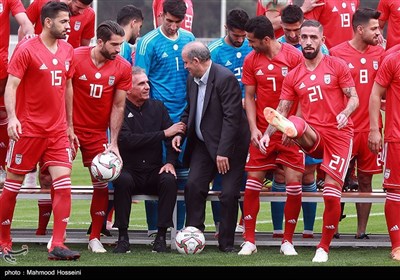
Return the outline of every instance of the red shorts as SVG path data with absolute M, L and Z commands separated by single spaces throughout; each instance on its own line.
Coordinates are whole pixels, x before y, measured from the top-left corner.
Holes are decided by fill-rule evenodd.
M 384 145 L 383 153 L 384 165 L 385 163 L 383 175 L 384 174 L 383 186 L 387 189 L 394 189 L 398 191 L 400 190 L 400 163 L 399 159 L 400 151 L 400 142 L 386 142 Z
M 7 69 L 8 65 L 7 60 L 4 60 L 0 55 L 0 79 L 4 79 L 8 77 L 8 74 Z
M 7 150 L 9 139 L 7 129 L 7 123 L 3 124 L 0 123 L 0 166 L 4 168 L 2 169 L 5 169 L 6 161 Z
M 368 147 L 368 138 L 369 132 L 359 132 L 354 134 L 352 156 L 356 158 L 357 164 L 357 168 L 358 172 L 370 174 L 378 174 L 382 173 L 383 166 L 382 161 L 382 153 L 375 154 L 370 151 Z
M 16 142 L 10 139 L 7 155 L 7 165 L 9 170 L 14 173 L 23 175 L 30 172 L 35 169 L 38 162 L 39 162 L 43 171 L 46 171 L 49 166 L 63 166 L 72 169 L 72 152 L 70 146 L 69 140 L 65 132 L 58 135 L 46 138 L 32 137 L 22 137 Z
M 82 155 L 82 162 L 85 167 L 89 167 L 91 164 L 93 158 L 98 154 L 104 152 L 107 147 L 108 142 L 107 135 L 106 131 L 87 131 L 75 130 L 75 133 L 79 140 L 80 144 L 80 148 Z
M 248 156 L 245 168 L 246 171 L 263 171 L 277 168 L 279 164 L 286 166 L 300 172 L 304 172 L 305 153 L 295 144 L 288 146 L 282 145 L 282 133 L 276 132 L 271 138 L 266 154 L 262 154 L 259 149 L 250 144 Z
M 350 129 L 345 128 L 341 130 L 325 129 L 327 128 L 320 127 L 316 129 L 310 126 L 317 134 L 317 140 L 314 146 L 309 150 L 304 152 L 315 158 L 322 158 L 323 160 L 320 168 L 331 176 L 335 181 L 339 182 L 342 187 L 344 181 L 351 158 L 353 142 L 353 134 Z

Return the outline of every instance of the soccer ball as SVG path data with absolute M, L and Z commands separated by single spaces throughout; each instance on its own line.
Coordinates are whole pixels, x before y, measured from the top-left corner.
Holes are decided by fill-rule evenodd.
M 196 254 L 201 253 L 205 246 L 205 239 L 204 235 L 200 230 L 195 227 L 190 226 L 185 228 L 178 232 L 175 242 L 176 244 L 177 251 L 182 254 Z
M 269 9 L 281 9 L 285 7 L 288 4 L 288 0 L 261 0 L 261 3 L 264 8 Z
M 116 179 L 120 175 L 121 171 L 123 165 L 122 162 L 115 153 L 111 152 L 101 153 L 95 156 L 92 161 L 90 169 L 93 177 L 100 181 L 112 181 Z

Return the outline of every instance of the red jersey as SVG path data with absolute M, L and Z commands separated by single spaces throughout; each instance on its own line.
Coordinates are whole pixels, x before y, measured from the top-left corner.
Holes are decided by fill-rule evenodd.
M 325 43 L 328 48 L 329 49 L 345 41 L 350 40 L 353 36 L 352 22 L 352 17 L 356 10 L 358 9 L 360 2 L 359 0 L 322 0 L 318 2 L 320 3 L 324 2 L 325 4 L 321 6 L 315 8 L 303 16 L 307 19 L 314 19 L 319 21 L 323 25 L 324 29 L 324 34 L 326 37 Z
M 192 32 L 192 28 L 194 13 L 193 5 L 191 0 L 184 0 L 185 3 L 187 8 L 186 12 L 185 17 L 180 27 L 188 31 Z M 154 26 L 156 29 L 159 25 L 157 23 L 157 18 L 163 14 L 163 6 L 164 0 L 153 0 L 153 5 L 152 3 L 153 11 L 153 20 Z
M 395 45 L 400 43 L 400 32 L 399 28 L 400 22 L 400 1 L 396 0 L 380 0 L 377 8 L 381 13 L 379 20 L 383 21 L 388 22 L 387 31 L 387 38 L 386 49 L 389 49 Z
M 4 73 L 4 67 L 7 67 L 8 61 L 8 53 L 10 33 L 10 11 L 14 17 L 17 13 L 25 12 L 25 9 L 20 0 L 0 0 L 0 56 L 0 60 L 2 60 L 2 63 L 0 63 L 0 74 L 3 68 Z
M 278 106 L 283 81 L 288 72 L 303 62 L 303 56 L 297 49 L 287 44 L 282 43 L 282 47 L 279 53 L 271 60 L 263 54 L 255 52 L 254 50 L 247 55 L 244 61 L 243 70 L 242 81 L 244 85 L 256 86 L 256 122 L 259 129 L 263 131 L 267 128 L 268 124 L 263 114 L 264 108 L 268 106 L 274 108 Z
M 65 132 L 67 128 L 66 117 L 65 90 L 66 88 L 66 80 L 71 78 L 71 71 L 70 67 L 73 59 L 73 49 L 69 44 L 62 40 L 58 40 L 58 48 L 55 54 L 49 51 L 40 38 L 39 35 L 20 44 L 11 59 L 8 72 L 21 80 L 20 84 L 17 90 L 16 111 L 17 116 L 22 126 L 23 135 L 35 137 L 47 137 L 59 132 Z
M 384 49 L 380 46 L 370 46 L 362 53 L 355 49 L 346 41 L 329 50 L 331 55 L 341 58 L 347 63 L 356 86 L 356 90 L 359 98 L 359 106 L 351 116 L 354 124 L 354 132 L 368 132 L 370 128 L 369 121 L 369 100 L 376 73 L 379 67 L 380 57 L 384 54 Z M 380 127 L 382 127 L 382 123 L 380 123 Z
M 261 0 L 259 0 L 257 1 L 256 16 L 263 15 L 265 15 L 268 10 L 267 8 L 262 5 Z M 275 38 L 278 38 L 285 34 L 284 33 L 282 28 L 278 28 L 280 29 L 275 30 Z M 289 0 L 287 4 L 287 5 L 291 5 L 293 1 Z
M 77 129 L 94 130 L 102 130 L 106 131 L 109 125 L 110 116 L 113 102 L 114 95 L 117 89 L 127 91 L 132 87 L 131 64 L 120 56 L 116 56 L 115 60 L 106 60 L 105 64 L 99 68 L 96 67 L 91 58 L 91 51 L 92 47 L 81 47 L 74 50 L 74 64 L 72 65 L 73 77 L 73 86 L 74 94 L 73 111 L 74 109 L 73 118 L 74 125 Z
M 284 81 L 282 89 L 281 99 L 290 100 L 296 100 L 298 97 L 303 117 L 310 125 L 317 127 L 331 128 L 337 130 L 337 123 L 336 116 L 345 109 L 348 99 L 343 93 L 342 88 L 354 87 L 355 85 L 349 69 L 344 61 L 336 57 L 328 56 L 324 55 L 324 57 L 313 71 L 307 69 L 304 62 L 288 73 Z M 349 119 L 349 124 L 341 130 L 353 129 L 351 119 Z
M 75 48 L 81 46 L 81 39 L 87 39 L 89 40 L 94 37 L 95 14 L 93 9 L 89 6 L 82 14 L 74 15 L 70 15 L 70 24 L 71 28 L 67 36 L 67 41 Z M 30 20 L 35 26 L 35 34 L 40 34 L 42 30 L 42 26 L 40 18 L 41 10 L 44 5 L 51 0 L 34 0 L 26 10 L 27 15 Z
M 400 112 L 398 108 L 400 107 L 400 52 L 395 52 L 387 57 L 383 62 L 377 73 L 375 80 L 378 84 L 387 89 L 386 93 L 385 128 L 384 136 L 385 142 L 400 142 Z

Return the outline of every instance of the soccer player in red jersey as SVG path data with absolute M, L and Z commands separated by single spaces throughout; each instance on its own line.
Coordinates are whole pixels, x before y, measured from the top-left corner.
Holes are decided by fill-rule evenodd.
M 277 111 L 271 108 L 266 108 L 263 113 L 270 125 L 264 135 L 260 140 L 260 149 L 265 152 L 270 144 L 270 138 L 277 129 L 283 132 L 288 138 L 292 139 L 307 153 L 313 157 L 322 159 L 321 168 L 325 173 L 325 182 L 323 192 L 324 206 L 322 236 L 315 255 L 312 262 L 326 262 L 328 258 L 329 247 L 339 222 L 341 211 L 340 202 L 342 187 L 351 155 L 353 136 L 353 125 L 350 116 L 358 106 L 358 98 L 355 88 L 354 82 L 349 69 L 345 62 L 339 58 L 323 55 L 321 51 L 321 46 L 324 42 L 323 27 L 317 20 L 307 20 L 302 25 L 300 39 L 305 61 L 289 72 L 284 81 Z M 298 99 L 302 119 L 296 116 L 290 116 L 288 121 L 286 117 Z
M 184 0 L 185 3 L 187 8 L 185 16 L 180 27 L 188 31 L 192 32 L 192 28 L 193 22 L 194 13 L 193 4 L 191 0 Z M 156 28 L 163 24 L 162 18 L 163 14 L 164 14 L 163 7 L 164 0 L 153 0 L 153 5 L 152 3 L 153 11 L 153 18 L 154 28 Z
M 356 161 L 359 190 L 361 192 L 372 192 L 372 178 L 374 174 L 382 173 L 381 153 L 373 154 L 367 147 L 369 128 L 369 120 L 368 113 L 369 99 L 374 79 L 380 63 L 380 59 L 384 52 L 382 46 L 378 45 L 380 33 L 378 20 L 381 12 L 367 8 L 363 8 L 357 10 L 353 16 L 352 23 L 354 34 L 353 38 L 334 47 L 330 51 L 331 55 L 341 58 L 347 63 L 349 67 L 354 80 L 359 98 L 359 107 L 352 116 L 354 127 L 354 138 L 353 143 L 352 156 Z M 358 221 L 357 226 L 357 233 L 355 237 L 359 239 L 367 238 L 366 229 L 371 207 L 371 203 L 356 203 Z M 378 128 L 382 129 L 382 119 Z
M 400 17 L 400 1 L 396 0 L 380 0 L 378 5 L 377 10 L 381 12 L 381 15 L 379 20 L 380 28 L 383 30 L 387 22 L 387 37 L 386 48 L 387 50 L 400 43 L 400 31 L 399 27 Z
M 326 34 L 326 38 L 325 43 L 328 48 L 329 49 L 343 42 L 351 39 L 353 35 L 353 31 L 351 22 L 352 16 L 358 8 L 360 4 L 360 0 L 319 0 L 318 3 L 324 3 L 324 5 L 318 6 L 314 8 L 309 12 L 305 12 L 304 17 L 307 19 L 314 19 L 319 21 L 323 25 L 324 29 L 324 34 Z
M 7 71 L 8 63 L 8 54 L 10 34 L 10 11 L 20 26 L 22 35 L 34 34 L 33 27 L 26 15 L 25 9 L 20 0 L 2 0 L 0 3 L 0 75 L 0 166 L 4 171 L 5 167 L 5 161 L 8 143 L 7 124 L 7 116 L 4 104 L 4 93 L 8 75 Z
M 71 147 L 75 138 L 72 125 L 72 95 L 66 94 L 66 90 L 71 87 L 71 66 L 73 59 L 73 48 L 64 41 L 69 27 L 69 9 L 65 3 L 50 2 L 43 7 L 41 17 L 44 28 L 41 34 L 20 44 L 12 58 L 8 69 L 9 75 L 5 93 L 5 103 L 9 120 L 8 127 L 8 134 L 10 138 L 7 161 L 7 176 L 2 194 L 0 198 L 0 247 L 2 252 L 6 254 L 11 250 L 12 242 L 10 229 L 17 196 L 21 187 L 25 174 L 34 168 L 39 161 L 43 171 L 48 171 L 53 181 L 52 190 L 54 217 L 54 227 L 52 241 L 50 245 L 48 258 L 52 260 L 67 260 L 80 258 L 80 254 L 65 247 L 63 239 L 70 215 L 71 205 L 71 185 L 72 151 Z M 40 84 L 40 87 L 31 86 Z
M 400 105 L 399 97 L 400 87 L 398 80 L 400 73 L 400 51 L 393 53 L 385 58 L 380 67 L 376 75 L 370 98 L 369 107 L 370 127 L 370 131 L 368 139 L 368 145 L 372 152 L 378 154 L 381 150 L 383 145 L 384 164 L 385 162 L 384 173 L 383 186 L 387 193 L 385 204 L 385 217 L 392 248 L 391 255 L 394 260 L 400 261 L 400 215 L 398 214 L 400 210 L 400 172 L 397 172 L 400 168 L 399 156 L 400 152 L 400 129 L 399 125 L 400 117 L 400 113 L 398 109 Z M 382 143 L 382 136 L 380 128 L 380 113 L 381 99 L 386 96 L 386 102 L 384 134 L 384 143 Z
M 97 43 L 95 47 L 81 47 L 74 50 L 74 63 L 72 67 L 73 75 L 72 79 L 73 89 L 73 120 L 75 132 L 79 140 L 81 153 L 84 166 L 90 168 L 92 159 L 98 154 L 106 150 L 115 152 L 120 157 L 117 141 L 119 131 L 122 125 L 126 94 L 131 87 L 132 79 L 130 63 L 119 55 L 125 34 L 123 28 L 116 22 L 108 20 L 99 25 L 96 32 L 97 36 Z M 108 204 L 108 182 L 100 182 L 91 175 L 91 179 L 94 189 L 90 212 L 92 220 L 92 227 L 89 239 L 89 250 L 96 253 L 102 253 L 106 252 L 100 241 L 100 235 Z M 109 126 L 111 134 L 110 143 L 107 138 L 107 130 Z
M 71 14 L 70 19 L 70 29 L 67 35 L 67 41 L 75 48 L 82 46 L 89 46 L 92 37 L 94 37 L 95 13 L 93 9 L 90 6 L 93 0 L 58 0 L 61 2 L 65 2 L 68 6 L 70 10 Z M 41 8 L 50 0 L 34 0 L 26 10 L 28 17 L 35 27 L 35 33 L 38 34 L 42 31 L 42 25 L 40 21 L 40 14 Z
M 259 16 L 249 20 L 245 26 L 246 36 L 253 50 L 244 59 L 242 81 L 245 86 L 245 107 L 251 133 L 251 141 L 248 158 L 245 169 L 248 173 L 245 190 L 244 201 L 245 241 L 238 255 L 250 255 L 257 252 L 255 241 L 255 234 L 256 220 L 260 205 L 259 196 L 267 172 L 282 166 L 285 172 L 286 189 L 288 197 L 285 209 L 285 231 L 281 248 L 282 253 L 286 255 L 293 255 L 297 254 L 292 244 L 293 235 L 301 206 L 301 183 L 304 170 L 304 153 L 295 145 L 288 147 L 282 143 L 282 134 L 278 133 L 272 137 L 267 156 L 259 151 L 259 141 L 268 126 L 263 114 L 264 108 L 268 106 L 276 108 L 278 104 L 283 80 L 290 70 L 302 63 L 303 57 L 297 49 L 287 44 L 280 43 L 275 39 L 273 27 L 271 22 L 266 16 Z M 293 108 L 293 114 L 297 108 Z

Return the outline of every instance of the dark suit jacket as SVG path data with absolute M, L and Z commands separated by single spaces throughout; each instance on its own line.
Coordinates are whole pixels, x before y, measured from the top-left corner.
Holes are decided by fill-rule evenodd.
M 242 107 L 242 93 L 237 79 L 231 71 L 224 67 L 216 63 L 212 63 L 206 89 L 202 115 L 202 120 L 200 126 L 206 146 L 211 157 L 215 160 L 217 155 L 224 156 L 230 158 L 235 157 L 235 152 L 239 146 L 241 151 L 247 150 L 249 144 L 250 134 L 247 118 Z M 185 152 L 184 163 L 188 165 L 190 161 L 190 157 L 192 153 L 197 136 L 195 130 L 195 122 L 198 90 L 198 86 L 193 77 L 189 75 L 187 81 L 187 106 L 181 118 L 182 121 L 187 124 L 187 144 Z

